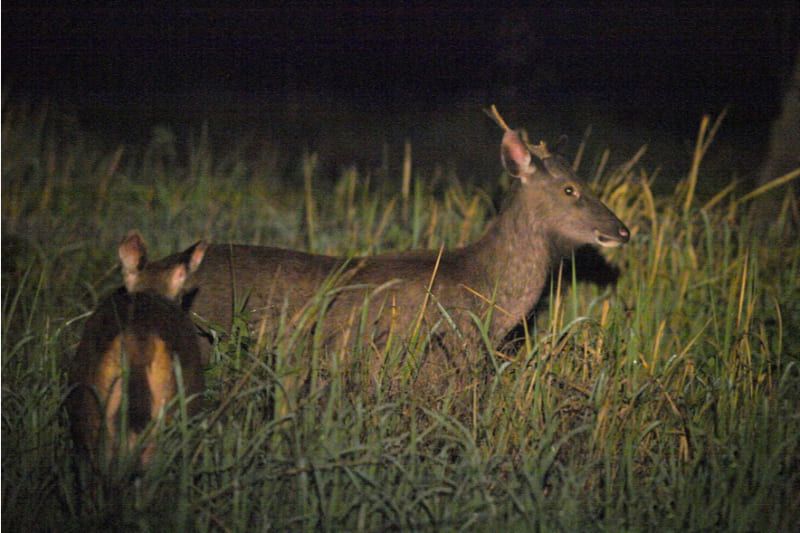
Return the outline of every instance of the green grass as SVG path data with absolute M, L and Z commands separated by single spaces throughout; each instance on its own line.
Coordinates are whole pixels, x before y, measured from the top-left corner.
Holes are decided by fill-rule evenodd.
M 555 275 L 550 298 L 522 342 L 497 354 L 486 354 L 466 415 L 448 396 L 434 403 L 401 386 L 397 395 L 357 386 L 361 359 L 375 355 L 363 346 L 346 355 L 325 352 L 311 333 L 325 291 L 302 318 L 304 326 L 271 325 L 268 335 L 240 328 L 218 345 L 207 373 L 208 410 L 193 421 L 181 417 L 162 435 L 159 453 L 145 476 L 131 482 L 124 464 L 93 491 L 76 493 L 78 476 L 62 403 L 67 392 L 64 371 L 80 336 L 84 320 L 99 298 L 120 283 L 115 246 L 128 229 L 141 229 L 155 258 L 184 247 L 200 238 L 286 246 L 340 254 L 459 245 L 475 238 L 495 213 L 491 199 L 509 184 L 498 169 L 491 191 L 458 179 L 416 175 L 404 196 L 400 178 L 374 183 L 368 174 L 347 168 L 333 185 L 316 179 L 311 155 L 282 176 L 270 151 L 246 145 L 216 153 L 205 132 L 180 140 L 164 129 L 147 146 L 105 147 L 53 114 L 5 105 L 2 126 L 2 525 L 9 530 L 115 528 L 163 530 L 371 530 L 397 529 L 608 530 L 791 530 L 800 520 L 800 245 L 797 240 L 797 199 L 787 195 L 766 229 L 754 230 L 736 188 L 717 198 L 697 194 L 704 180 L 701 159 L 669 195 L 652 196 L 653 175 L 640 163 L 600 171 L 596 185 L 609 205 L 632 230 L 632 242 L 605 255 L 622 273 L 613 289 L 577 282 L 569 268 Z M 385 369 L 388 376 L 401 374 L 402 349 L 387 349 Z M 583 175 L 594 176 L 599 170 L 584 157 Z

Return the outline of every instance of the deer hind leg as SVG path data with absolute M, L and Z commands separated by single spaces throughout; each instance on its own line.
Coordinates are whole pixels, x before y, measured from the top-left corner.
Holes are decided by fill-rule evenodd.
M 151 420 L 160 423 L 161 418 L 169 420 L 165 410 L 168 404 L 176 394 L 177 389 L 171 355 L 163 339 L 152 336 L 149 340 L 149 348 L 152 358 L 146 370 L 147 380 L 150 391 L 151 402 L 150 407 Z M 155 435 L 150 435 L 144 446 L 141 457 L 142 466 L 146 466 L 153 459 L 156 449 Z
M 99 452 L 101 442 L 105 453 L 103 457 L 106 462 L 113 456 L 118 430 L 117 425 L 122 396 L 121 361 L 121 337 L 116 337 L 102 358 L 100 366 L 96 375 L 95 384 L 100 401 L 100 405 L 104 407 L 103 417 L 105 429 L 104 435 L 99 431 L 95 432 L 96 437 L 100 442 L 91 443 L 93 449 Z

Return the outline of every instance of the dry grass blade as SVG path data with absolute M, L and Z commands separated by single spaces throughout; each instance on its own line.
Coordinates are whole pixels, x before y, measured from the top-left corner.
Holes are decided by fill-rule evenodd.
M 709 132 L 710 115 L 703 115 L 697 137 L 691 166 L 688 177 L 688 183 L 685 200 L 683 206 L 683 211 L 684 215 L 688 213 L 693 201 L 699 177 L 699 171 L 701 163 L 709 147 L 712 143 L 716 135 L 721 124 L 727 113 L 727 109 L 724 109 L 714 122 Z
M 767 192 L 773 189 L 781 186 L 799 177 L 800 177 L 800 167 L 790 172 L 767 183 L 753 190 L 737 200 L 736 203 L 740 204 L 758 197 Z

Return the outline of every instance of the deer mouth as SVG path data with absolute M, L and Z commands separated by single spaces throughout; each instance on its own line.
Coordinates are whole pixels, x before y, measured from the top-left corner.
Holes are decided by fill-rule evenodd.
M 620 237 L 610 235 L 603 233 L 596 229 L 594 231 L 595 238 L 595 242 L 600 246 L 605 247 L 617 247 L 623 244 L 627 239 L 623 239 L 620 235 Z

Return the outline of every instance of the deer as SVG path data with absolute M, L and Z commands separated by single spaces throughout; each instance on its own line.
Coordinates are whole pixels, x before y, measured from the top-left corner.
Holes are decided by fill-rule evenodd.
M 378 380 L 383 362 L 381 352 L 392 335 L 406 339 L 423 329 L 429 332 L 429 352 L 417 370 L 418 379 L 437 388 L 462 381 L 484 344 L 474 316 L 486 321 L 489 341 L 497 347 L 515 326 L 526 320 L 539 301 L 552 268 L 579 246 L 617 247 L 629 241 L 630 231 L 576 174 L 562 156 L 550 151 L 545 143 L 529 144 L 520 131 L 510 129 L 495 110 L 496 120 L 504 129 L 500 153 L 504 170 L 517 181 L 516 188 L 501 211 L 478 240 L 464 247 L 437 251 L 421 250 L 352 258 L 319 255 L 281 248 L 235 244 L 210 244 L 203 264 L 190 277 L 185 288 L 185 304 L 199 323 L 230 327 L 237 301 L 245 301 L 252 326 L 264 321 L 276 323 L 282 311 L 294 317 L 335 274 L 338 282 L 325 310 L 323 339 L 326 347 L 346 351 L 357 336 L 359 317 L 367 317 L 360 331 L 369 331 L 369 342 L 375 353 L 369 362 L 371 381 Z M 156 273 L 193 255 L 194 246 L 148 266 Z
M 179 299 L 187 278 L 202 262 L 207 246 L 204 242 L 198 243 L 185 261 L 176 262 L 156 275 L 144 271 L 147 263 L 146 247 L 140 234 L 133 229 L 124 237 L 118 248 L 124 285 L 103 299 L 85 323 L 83 334 L 68 370 L 70 392 L 66 404 L 77 449 L 97 469 L 110 463 L 120 449 L 121 422 L 125 420 L 127 438 L 122 447 L 129 453 L 141 450 L 137 458 L 137 468 L 146 468 L 156 454 L 155 425 L 162 416 L 167 423 L 171 417 L 171 404 L 179 392 L 175 366 L 176 360 L 180 365 L 188 415 L 194 415 L 199 409 L 199 396 L 204 390 L 202 353 L 194 325 L 188 313 L 181 307 Z M 127 411 L 122 416 L 123 394 L 127 394 Z M 122 376 L 127 368 L 127 380 Z

